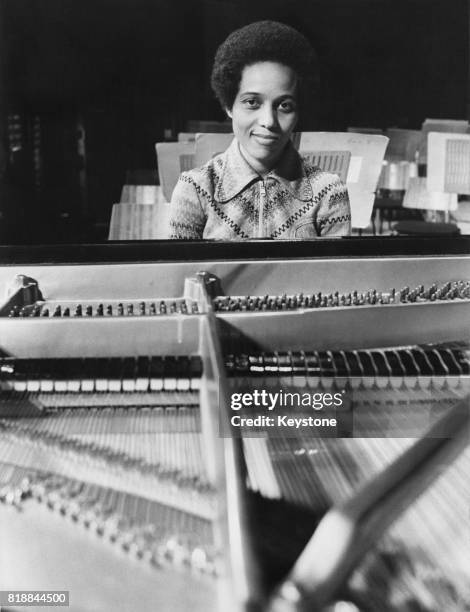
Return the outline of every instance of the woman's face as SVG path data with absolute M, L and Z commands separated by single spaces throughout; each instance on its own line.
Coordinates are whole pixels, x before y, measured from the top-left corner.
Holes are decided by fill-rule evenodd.
M 275 62 L 260 62 L 245 67 L 242 73 L 240 87 L 231 110 L 227 111 L 233 122 L 233 131 L 240 145 L 242 153 L 248 162 L 257 172 L 264 173 L 269 171 L 277 162 L 294 129 L 298 119 L 297 100 L 297 76 L 291 68 Z

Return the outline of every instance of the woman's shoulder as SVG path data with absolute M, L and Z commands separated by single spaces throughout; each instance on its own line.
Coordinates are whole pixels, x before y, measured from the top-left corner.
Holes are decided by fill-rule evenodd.
M 301 155 L 302 162 L 305 170 L 305 173 L 313 188 L 319 190 L 327 188 L 334 190 L 346 190 L 346 185 L 341 179 L 338 174 L 322 170 L 319 166 L 315 165 L 311 160 L 308 155 Z
M 226 152 L 214 155 L 211 159 L 201 166 L 182 172 L 179 178 L 181 182 L 192 184 L 195 186 L 213 193 L 214 189 L 220 178 L 223 170 L 225 160 Z

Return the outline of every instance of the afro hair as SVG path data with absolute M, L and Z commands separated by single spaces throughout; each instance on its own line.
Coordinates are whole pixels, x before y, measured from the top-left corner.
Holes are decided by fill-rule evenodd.
M 259 21 L 248 25 L 232 32 L 217 50 L 212 71 L 211 82 L 212 88 L 223 109 L 231 109 L 239 89 L 243 69 L 247 66 L 258 62 L 269 61 L 279 63 L 292 68 L 297 75 L 299 86 L 299 102 L 311 95 L 318 84 L 318 66 L 316 53 L 306 38 L 292 27 L 273 21 Z

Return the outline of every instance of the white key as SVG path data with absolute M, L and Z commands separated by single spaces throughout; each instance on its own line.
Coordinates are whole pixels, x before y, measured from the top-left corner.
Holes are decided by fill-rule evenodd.
M 75 393 L 80 391 L 80 380 L 68 380 L 67 383 L 67 391 Z
M 393 376 L 389 379 L 392 389 L 397 389 L 401 388 L 404 382 L 404 378 L 401 376 Z
M 194 378 L 190 379 L 190 389 L 193 390 L 199 390 L 201 387 L 201 379 L 199 378 Z
M 27 381 L 27 391 L 30 392 L 38 392 L 40 389 L 40 381 L 38 380 L 31 380 Z
M 95 389 L 95 381 L 92 379 L 83 379 L 81 382 L 81 391 L 84 392 L 93 392 Z
M 120 392 L 122 388 L 122 384 L 120 379 L 110 379 L 108 382 L 108 390 L 111 392 Z
M 153 391 L 161 391 L 163 388 L 163 379 L 157 378 L 154 378 L 150 379 L 150 389 Z
M 363 378 L 359 376 L 354 376 L 349 380 L 351 388 L 356 389 L 360 388 L 363 382 Z
M 306 385 L 306 377 L 301 375 L 293 375 L 292 378 L 292 382 L 294 386 L 300 388 L 304 388 Z
M 148 390 L 149 386 L 149 379 L 145 378 L 137 378 L 135 381 L 135 390 L 140 392 L 144 392 Z
M 190 380 L 185 378 L 182 378 L 177 380 L 176 389 L 182 391 L 188 391 L 190 388 Z
M 122 382 L 122 390 L 125 392 L 134 392 L 136 389 L 136 383 L 135 379 L 123 379 Z
M 376 376 L 375 380 L 376 384 L 379 389 L 383 389 L 387 387 L 391 378 L 384 376 Z
M 325 389 L 331 389 L 333 385 L 334 379 L 333 377 L 329 377 L 323 376 L 325 377 L 321 377 L 321 381 L 322 385 Z
M 97 392 L 104 392 L 108 391 L 108 380 L 106 379 L 96 379 L 95 384 L 95 388 Z
M 173 391 L 177 389 L 177 380 L 174 378 L 165 378 L 163 381 L 163 389 L 167 391 Z
M 47 392 L 45 393 L 52 392 L 54 389 L 54 383 L 52 380 L 44 379 L 40 381 L 40 391 L 43 392 Z
M 54 381 L 54 391 L 57 392 L 66 392 L 67 388 L 67 381 L 63 380 L 58 380 Z
M 26 391 L 27 385 L 26 381 L 14 381 L 13 386 L 14 390 L 18 392 L 22 392 Z

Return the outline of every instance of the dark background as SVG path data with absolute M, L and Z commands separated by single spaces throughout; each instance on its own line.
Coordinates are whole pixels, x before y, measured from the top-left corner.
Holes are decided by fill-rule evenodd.
M 292 25 L 308 37 L 318 52 L 322 71 L 322 92 L 315 115 L 303 118 L 302 130 L 344 130 L 349 126 L 420 128 L 424 118 L 468 118 L 469 96 L 469 0 L 186 0 L 0 0 L 0 120 L 2 183 L 0 187 L 0 243 L 28 243 L 106 240 L 112 204 L 119 201 L 122 185 L 127 182 L 146 182 L 156 164 L 154 142 L 175 138 L 178 131 L 185 131 L 187 120 L 224 120 L 209 88 L 209 78 L 214 51 L 232 29 L 259 19 L 276 19 Z

